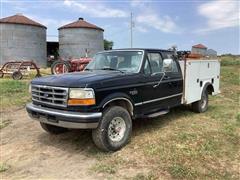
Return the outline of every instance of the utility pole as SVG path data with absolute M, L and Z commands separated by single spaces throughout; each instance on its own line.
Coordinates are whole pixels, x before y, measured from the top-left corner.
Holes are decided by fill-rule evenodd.
M 130 22 L 130 46 L 132 49 L 133 45 L 133 29 L 134 25 L 133 18 L 133 14 L 131 11 Z

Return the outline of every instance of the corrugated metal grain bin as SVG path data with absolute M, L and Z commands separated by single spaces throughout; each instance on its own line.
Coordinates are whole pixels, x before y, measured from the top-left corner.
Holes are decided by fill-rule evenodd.
M 59 54 L 61 58 L 66 58 L 64 59 L 72 58 L 76 58 L 85 57 L 86 53 L 86 51 L 88 52 L 88 56 L 91 57 L 96 53 L 104 50 L 103 31 L 105 31 L 101 28 L 87 22 L 82 18 L 79 18 L 78 21 L 65 25 L 59 28 Z
M 16 15 L 0 19 L 0 63 L 1 65 L 8 61 L 29 60 L 33 60 L 38 66 L 45 67 L 47 59 L 46 44 L 46 27 L 41 24 L 30 19 L 26 17 L 21 14 Z

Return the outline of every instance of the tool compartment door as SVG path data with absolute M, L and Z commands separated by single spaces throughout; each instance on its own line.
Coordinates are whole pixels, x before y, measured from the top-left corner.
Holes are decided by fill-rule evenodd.
M 214 89 L 214 91 L 213 95 L 218 94 L 219 92 L 219 84 L 220 68 L 220 64 L 218 60 L 187 60 L 186 63 L 186 68 L 185 70 L 184 61 L 180 62 L 180 64 L 182 71 L 184 79 L 184 93 L 182 102 L 185 104 L 189 104 L 200 100 L 204 86 L 208 82 L 213 85 Z M 186 73 L 185 75 L 183 74 Z
M 188 104 L 197 101 L 201 99 L 201 89 L 199 84 L 200 82 L 200 62 L 198 61 L 187 61 L 186 64 L 185 87 L 185 103 Z

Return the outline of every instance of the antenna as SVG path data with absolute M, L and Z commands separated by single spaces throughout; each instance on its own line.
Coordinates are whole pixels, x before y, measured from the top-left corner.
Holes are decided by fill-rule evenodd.
M 133 45 L 133 29 L 134 25 L 133 18 L 133 14 L 131 11 L 131 15 L 130 18 L 131 16 L 130 23 L 130 46 L 132 49 Z

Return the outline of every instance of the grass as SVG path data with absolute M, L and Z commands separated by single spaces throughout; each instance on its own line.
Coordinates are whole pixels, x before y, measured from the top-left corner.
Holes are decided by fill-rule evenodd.
M 101 153 L 96 150 L 87 151 L 87 153 L 96 158 L 100 164 L 110 167 L 114 166 L 114 174 L 121 179 L 239 179 L 240 155 L 239 151 L 240 147 L 240 124 L 239 101 L 240 90 L 239 81 L 239 66 L 226 65 L 221 67 L 221 92 L 218 96 L 210 97 L 209 108 L 206 113 L 198 114 L 191 112 L 188 108 L 182 107 L 173 109 L 169 114 L 156 119 L 136 120 L 133 124 L 133 132 L 131 142 L 121 150 L 112 154 Z M 107 177 L 112 177 L 112 174 L 108 171 L 100 171 Z M 131 167 L 135 170 L 130 172 Z M 126 174 L 122 174 L 123 170 Z M 99 174 L 99 171 L 94 172 Z
M 159 178 L 157 177 L 153 174 L 150 172 L 150 173 L 146 175 L 142 173 L 140 173 L 133 177 L 132 180 L 156 180 Z
M 5 120 L 6 119 L 1 118 L 0 125 L 0 129 L 2 129 L 8 126 L 11 122 L 9 119 Z
M 170 168 L 169 166 L 169 171 L 173 178 L 182 178 L 180 179 L 184 178 L 193 179 L 197 177 L 197 176 L 196 172 L 191 169 L 191 168 L 183 166 L 182 164 L 176 164 L 172 165 Z
M 225 56 L 221 56 L 220 58 L 222 67 L 223 66 L 229 66 L 240 65 L 240 57 L 238 56 L 232 56 L 229 55 Z
M 0 166 L 0 173 L 7 171 L 10 167 L 10 166 L 5 163 L 2 163 L 1 161 Z
M 116 173 L 116 169 L 115 166 L 111 165 L 113 164 L 110 165 L 98 163 L 99 164 L 96 164 L 93 168 L 92 166 L 92 171 L 99 173 L 100 173 L 115 174 Z
M 240 155 L 239 151 L 240 147 L 240 124 L 239 101 L 240 92 L 239 79 L 239 64 L 226 63 L 221 68 L 221 94 L 209 98 L 209 108 L 206 113 L 198 114 L 192 112 L 186 107 L 173 108 L 170 113 L 156 119 L 150 119 L 138 120 L 133 122 L 133 132 L 131 142 L 120 151 L 113 153 L 104 153 L 98 150 L 90 141 L 90 132 L 84 136 L 72 140 L 76 148 L 89 157 L 95 158 L 97 162 L 90 170 L 91 173 L 102 174 L 105 179 L 116 177 L 119 179 L 147 179 L 145 180 L 162 179 L 239 179 Z M 25 105 L 26 102 L 30 100 L 28 93 L 28 80 L 16 81 L 9 79 L 2 79 L 0 82 L 1 93 L 0 95 L 3 108 L 6 109 Z M 236 61 L 234 60 L 225 60 L 228 61 Z
M 26 102 L 30 100 L 30 96 L 28 92 L 28 90 L 29 82 L 25 80 L 19 81 L 14 80 L 10 79 L 0 79 L 0 96 L 1 110 L 5 110 L 10 109 L 14 107 L 17 107 L 24 106 Z

